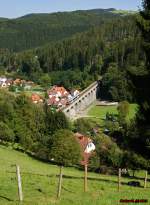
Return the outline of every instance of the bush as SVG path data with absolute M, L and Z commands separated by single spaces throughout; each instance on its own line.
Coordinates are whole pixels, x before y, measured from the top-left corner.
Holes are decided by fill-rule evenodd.
M 14 135 L 15 137 L 13 130 L 8 127 L 8 125 L 3 122 L 0 122 L 0 140 L 9 142 L 13 142 L 14 140 Z
M 62 130 L 64 129 L 56 131 L 54 135 L 52 136 L 50 148 L 49 159 L 54 159 L 54 160 L 58 165 L 65 166 L 69 166 L 74 164 L 78 164 L 81 156 L 81 153 L 80 146 L 72 132 L 68 130 Z
M 91 169 L 94 170 L 100 170 L 100 167 L 107 166 L 105 167 L 117 168 L 121 166 L 122 162 L 123 153 L 122 151 L 113 140 L 109 137 L 103 134 L 99 135 L 101 136 L 96 136 L 94 139 L 94 143 L 96 146 L 96 152 L 92 159 L 91 157 L 90 163 Z
M 128 102 L 126 101 L 122 101 L 124 102 L 120 102 L 117 108 L 118 112 L 118 120 L 120 124 L 120 125 L 126 122 L 127 115 L 129 114 L 129 106 L 130 106 Z
M 78 132 L 82 133 L 83 134 L 87 134 L 92 131 L 93 126 L 94 126 L 92 122 L 89 120 L 82 118 L 78 119 L 74 122 L 75 131 Z

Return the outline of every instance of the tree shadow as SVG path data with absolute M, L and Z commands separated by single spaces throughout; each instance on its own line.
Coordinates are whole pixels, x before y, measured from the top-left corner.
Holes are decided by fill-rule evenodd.
M 104 179 L 100 178 L 88 177 L 87 179 L 90 181 L 96 181 L 110 183 L 117 185 L 118 183 L 118 181 L 116 180 Z M 84 177 L 79 177 L 71 176 L 63 175 L 63 178 L 70 179 L 83 179 L 84 181 Z M 128 185 L 128 182 L 123 182 L 122 180 L 121 185 L 131 186 L 130 187 L 132 186 Z M 143 188 L 143 186 L 138 186 L 138 188 Z M 132 180 L 130 179 L 132 178 L 128 177 L 129 180 Z M 149 188 L 150 188 L 150 187 L 146 187 Z
M 8 201 L 15 201 L 7 197 L 3 196 L 0 195 L 0 198 L 4 199 Z
M 62 185 L 62 189 L 70 193 L 76 193 L 72 191 L 63 186 Z

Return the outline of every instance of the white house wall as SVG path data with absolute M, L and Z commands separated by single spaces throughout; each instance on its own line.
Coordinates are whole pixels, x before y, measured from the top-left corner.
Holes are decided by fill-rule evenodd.
M 87 146 L 85 150 L 85 153 L 90 153 L 95 150 L 96 147 L 95 146 L 91 141 Z

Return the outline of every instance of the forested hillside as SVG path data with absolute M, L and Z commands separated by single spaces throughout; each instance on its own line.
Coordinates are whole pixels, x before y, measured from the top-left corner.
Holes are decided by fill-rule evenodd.
M 78 87 L 79 89 L 83 89 L 95 80 L 97 80 L 102 74 L 103 78 L 103 86 L 101 92 L 101 97 L 106 99 L 119 101 L 124 100 L 134 101 L 133 100 L 131 89 L 129 89 L 130 82 L 127 75 L 128 71 L 134 68 L 143 64 L 145 60 L 145 55 L 142 49 L 140 33 L 136 25 L 134 16 L 126 16 L 109 20 L 100 26 L 93 27 L 88 31 L 76 34 L 69 38 L 61 41 L 50 43 L 45 46 L 39 47 L 35 49 L 21 52 L 19 53 L 14 53 L 6 49 L 1 49 L 1 53 L 0 57 L 1 63 L 1 68 L 2 72 L 7 71 L 21 77 L 27 78 L 41 84 L 45 80 L 51 81 L 52 84 L 60 84 L 68 88 Z M 30 18 L 28 15 L 26 18 Z
M 15 19 L 0 19 L 0 48 L 6 48 L 10 49 L 14 51 L 19 51 L 43 45 L 49 42 L 53 42 L 59 40 L 69 37 L 76 33 L 85 31 L 92 27 L 101 25 L 111 19 L 117 18 L 121 14 L 115 13 L 115 9 L 97 9 L 95 10 L 84 11 L 66 12 L 61 12 L 49 14 L 32 14 L 28 15 Z

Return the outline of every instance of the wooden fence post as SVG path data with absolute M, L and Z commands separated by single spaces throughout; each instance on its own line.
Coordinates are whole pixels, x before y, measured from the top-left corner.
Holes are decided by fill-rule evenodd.
M 22 202 L 23 200 L 23 196 L 22 187 L 21 180 L 20 169 L 19 165 L 16 165 L 16 172 L 17 176 L 18 188 L 19 201 Z
M 85 170 L 84 171 L 84 191 L 87 192 L 87 167 L 88 167 L 86 163 L 84 166 Z
M 147 186 L 147 180 L 148 172 L 146 170 L 145 175 L 144 184 L 144 188 L 148 187 Z
M 119 167 L 118 174 L 118 191 L 120 191 L 121 181 L 121 169 Z
M 57 198 L 59 198 L 61 194 L 62 180 L 63 174 L 62 170 L 63 172 L 63 166 L 60 166 L 60 170 L 59 181 L 58 187 Z

